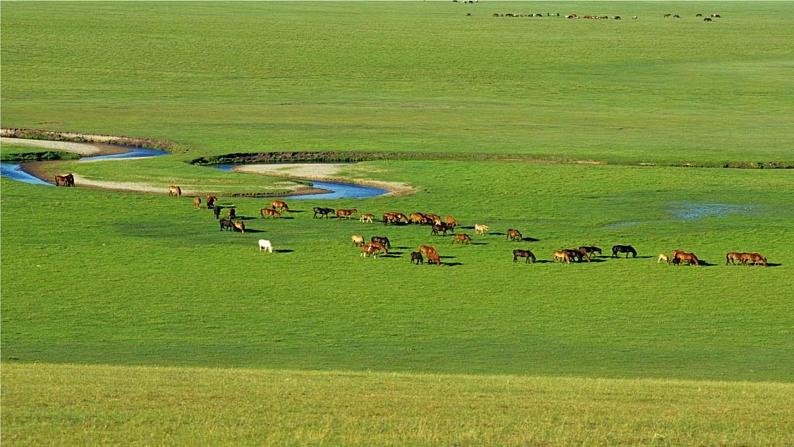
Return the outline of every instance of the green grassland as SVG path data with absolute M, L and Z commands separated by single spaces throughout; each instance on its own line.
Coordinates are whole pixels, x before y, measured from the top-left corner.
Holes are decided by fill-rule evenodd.
M 46 160 L 66 160 L 80 158 L 77 154 L 61 151 L 47 150 L 11 144 L 3 144 L 0 150 L 0 161 L 11 162 L 20 162 Z
M 433 375 L 370 373 L 55 365 L 5 365 L 4 370 L 4 440 L 15 445 L 66 444 L 144 444 L 371 445 L 658 445 L 790 445 L 794 440 L 794 411 L 789 403 L 794 391 L 791 384 L 547 378 L 510 376 Z
M 793 162 L 792 4 L 783 2 L 669 3 L 424 3 L 2 3 L 2 126 L 128 135 L 175 142 L 175 155 L 149 160 L 51 163 L 46 169 L 68 170 L 96 179 L 193 186 L 224 192 L 221 203 L 236 206 L 251 233 L 221 232 L 210 211 L 193 209 L 191 199 L 80 188 L 53 188 L 0 180 L 2 283 L 3 442 L 52 443 L 485 444 L 791 445 L 791 408 L 794 361 L 792 170 L 677 168 L 658 165 Z M 270 200 L 232 197 L 228 193 L 278 188 L 281 179 L 227 172 L 184 163 L 201 156 L 271 150 L 333 150 L 460 154 L 461 160 L 384 160 L 363 162 L 342 173 L 345 177 L 404 182 L 419 188 L 417 194 L 358 200 L 289 200 L 294 211 L 279 221 L 254 217 Z M 494 229 L 470 246 L 451 245 L 451 237 L 430 236 L 430 228 L 312 219 L 312 206 L 357 207 L 361 212 L 422 211 L 456 216 L 465 228 L 483 222 Z M 557 248 L 591 245 L 633 244 L 640 257 L 569 265 L 548 262 Z M 361 258 L 349 238 L 355 233 L 392 238 L 397 254 L 377 259 Z M 493 12 L 548 12 L 623 15 L 623 21 L 570 21 L 560 18 L 494 18 Z M 678 248 L 694 251 L 708 265 L 693 267 L 657 265 L 655 255 Z M 763 252 L 772 267 L 724 266 L 724 254 L 730 250 Z M 445 266 L 411 266 L 407 255 L 425 242 L 439 247 Z M 513 248 L 530 248 L 543 263 L 512 263 Z M 514 161 L 469 160 L 474 154 L 519 155 Z M 502 233 L 516 227 L 534 241 L 508 242 Z M 724 17 L 711 25 L 694 18 L 695 12 L 718 12 Z M 602 161 L 609 164 L 541 163 L 530 159 Z M 272 240 L 276 254 L 258 253 L 259 238 Z M 682 14 L 681 20 L 662 19 L 667 11 Z
M 183 150 L 206 154 L 266 150 L 361 150 L 520 153 L 542 157 L 659 163 L 794 160 L 791 127 L 794 84 L 791 72 L 794 4 L 787 2 L 740 2 L 490 3 L 463 5 L 450 2 L 318 3 L 78 3 L 5 3 L 3 10 L 2 87 L 3 127 L 34 127 L 150 137 L 180 142 Z M 493 12 L 619 14 L 624 21 L 573 21 L 562 18 L 493 18 Z M 718 23 L 704 24 L 695 13 L 721 12 Z M 663 19 L 668 12 L 681 13 L 682 20 Z

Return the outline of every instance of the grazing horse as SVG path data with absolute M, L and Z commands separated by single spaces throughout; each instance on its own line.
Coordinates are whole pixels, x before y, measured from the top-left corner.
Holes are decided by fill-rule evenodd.
M 264 217 L 282 218 L 282 214 L 278 211 L 274 209 L 268 208 L 262 208 L 264 209 L 260 209 L 260 213 L 264 219 Z
M 570 264 L 571 262 L 571 257 L 570 253 L 566 250 L 558 250 L 553 253 L 553 262 L 564 262 Z
M 427 224 L 433 224 L 439 222 L 441 222 L 441 218 L 439 215 L 432 213 L 426 213 L 425 216 L 429 221 Z
M 387 255 L 388 253 L 388 249 L 391 249 L 391 245 L 389 240 L 388 237 L 382 236 L 372 236 L 371 239 L 371 243 L 374 243 L 382 245 L 386 250 Z
M 759 265 L 768 266 L 767 258 L 758 253 L 744 253 L 742 258 L 745 264 Z
M 452 216 L 446 216 L 444 220 L 444 224 L 445 222 L 449 228 L 454 229 L 457 225 L 458 227 L 458 221 Z
M 424 214 L 420 212 L 413 212 L 408 216 L 409 222 L 409 223 L 418 224 L 422 224 L 426 222 L 428 217 Z
M 356 213 L 358 209 L 354 208 L 352 209 L 340 209 L 336 211 L 336 216 L 338 219 L 341 218 L 345 218 L 349 220 L 352 214 Z
M 667 255 L 663 253 L 658 255 L 657 264 L 663 262 L 667 263 L 668 265 L 670 262 L 670 261 Z
M 213 208 L 213 213 L 215 218 L 218 220 L 221 212 L 221 207 L 216 205 L 214 205 Z
M 200 209 L 201 207 L 201 199 L 199 196 L 195 196 L 193 202 L 193 204 L 196 209 Z
M 426 255 L 424 256 L 429 256 L 430 253 L 434 253 L 438 254 L 437 250 L 435 247 L 428 245 L 419 245 L 418 249 L 420 253 Z
M 572 258 L 576 260 L 577 262 L 581 262 L 582 260 L 586 260 L 587 262 L 591 262 L 590 256 L 589 255 L 587 251 L 579 249 L 570 249 L 566 250 Z
M 705 22 L 712 22 L 713 20 L 713 19 L 709 17 L 706 17 L 702 20 Z
M 229 219 L 223 218 L 222 220 L 221 218 L 219 222 L 220 226 L 220 231 L 226 230 L 231 231 L 233 230 L 234 226 L 231 220 Z
M 525 259 L 525 264 L 530 262 L 535 263 L 536 259 L 535 255 L 529 250 L 514 249 L 512 253 L 513 253 L 513 262 L 516 262 L 519 257 L 523 257 L 527 259 Z
M 360 218 L 360 222 L 365 223 L 373 223 L 374 215 L 370 213 L 364 213 L 366 214 L 362 214 Z
M 352 235 L 351 238 L 352 244 L 355 246 L 361 246 L 365 244 L 364 237 L 361 235 Z
M 730 252 L 726 254 L 726 265 L 731 264 L 739 263 L 744 264 L 743 257 L 747 253 L 735 252 Z
M 236 210 L 234 207 L 230 207 L 228 210 L 228 218 L 230 219 L 234 219 L 237 217 L 236 214 Z
M 180 187 L 176 185 L 170 185 L 169 188 L 169 196 L 176 196 L 178 197 L 182 195 L 182 191 Z
M 452 244 L 458 243 L 467 244 L 467 245 L 471 243 L 471 237 L 467 234 L 457 234 L 453 236 Z
M 517 230 L 513 229 L 508 229 L 507 232 L 507 238 L 508 240 L 517 241 L 521 241 L 523 238 L 522 234 Z
M 442 232 L 445 237 L 446 233 L 451 230 L 446 223 L 442 222 L 438 222 L 433 225 L 431 231 L 431 235 L 438 235 L 440 231 L 441 232 Z
M 215 205 L 216 200 L 217 202 L 217 197 L 213 195 L 207 195 L 206 198 L 206 203 L 207 209 L 212 209 Z
M 74 177 L 72 173 L 64 175 L 55 175 L 54 180 L 55 178 L 55 185 L 57 186 L 74 187 Z
M 273 248 L 271 242 L 268 240 L 260 239 L 258 242 L 259 249 L 260 253 L 262 251 L 268 251 L 266 252 L 271 253 L 273 252 Z
M 628 245 L 616 245 L 612 247 L 612 257 L 616 257 L 620 253 L 626 253 L 626 259 L 628 256 L 631 253 L 633 258 L 636 258 L 637 254 L 636 250 L 632 246 Z
M 313 213 L 313 218 L 317 218 L 318 214 L 320 218 L 326 217 L 326 218 L 331 214 L 335 212 L 335 210 L 331 208 L 318 207 L 314 207 L 313 209 L 314 215 Z
M 588 254 L 588 256 L 592 257 L 596 252 L 600 256 L 602 255 L 602 251 L 599 247 L 593 246 L 582 246 L 578 249 Z
M 475 232 L 478 235 L 485 235 L 490 229 L 488 225 L 480 224 L 474 224 Z
M 672 262 L 675 266 L 685 262 L 690 265 L 698 266 L 700 263 L 698 258 L 692 253 L 676 250 L 673 256 Z
M 243 221 L 239 221 L 239 220 L 233 222 L 233 226 L 235 231 L 239 231 L 244 234 L 245 232 L 245 225 Z
M 419 252 L 412 252 L 411 255 L 411 263 L 414 264 L 418 265 L 423 264 L 424 260 L 422 254 Z
M 271 203 L 271 208 L 275 210 L 282 211 L 289 211 L 289 208 L 286 202 L 280 200 L 276 200 Z
M 382 245 L 375 243 L 368 243 L 370 244 L 365 244 L 361 246 L 361 252 L 360 256 L 364 257 L 371 256 L 375 259 L 379 253 L 386 249 Z
M 430 264 L 435 264 L 439 266 L 443 265 L 441 263 L 440 256 L 438 252 L 431 252 L 427 254 L 427 263 Z

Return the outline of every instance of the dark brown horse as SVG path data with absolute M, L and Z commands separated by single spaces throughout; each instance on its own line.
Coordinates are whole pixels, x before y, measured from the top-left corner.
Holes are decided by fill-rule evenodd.
M 74 177 L 72 173 L 64 175 L 55 175 L 54 180 L 55 178 L 55 186 L 74 187 Z
M 234 219 L 237 217 L 236 214 L 236 209 L 233 207 L 232 207 L 228 209 L 228 218 L 230 219 Z
M 216 205 L 214 205 L 212 209 L 213 209 L 214 218 L 219 219 L 221 211 L 222 208 L 220 206 Z
M 600 257 L 602 255 L 602 251 L 599 247 L 593 246 L 582 246 L 578 249 L 588 254 L 588 256 L 593 257 L 597 252 Z
M 525 259 L 525 264 L 530 262 L 535 263 L 536 259 L 535 255 L 529 250 L 514 249 L 512 253 L 513 253 L 513 262 L 517 261 L 519 257 L 523 257 L 527 259 Z
M 681 264 L 685 262 L 690 265 L 694 265 L 696 266 L 700 265 L 699 259 L 697 257 L 694 253 L 690 253 L 676 250 L 671 261 L 672 264 L 677 265 Z
M 331 208 L 318 207 L 314 207 L 313 209 L 314 215 L 313 213 L 313 218 L 321 218 L 325 217 L 326 219 L 330 214 L 334 214 L 335 210 Z
M 207 195 L 206 198 L 206 203 L 207 209 L 213 209 L 218 198 L 214 195 Z
M 222 220 L 221 218 L 219 222 L 220 226 L 220 231 L 226 230 L 231 231 L 235 228 L 231 219 L 223 218 Z
M 627 259 L 629 254 L 631 254 L 633 258 L 636 258 L 637 254 L 636 250 L 632 246 L 628 245 L 616 245 L 612 247 L 612 257 L 616 257 L 620 253 L 625 253 Z
M 392 248 L 389 240 L 388 237 L 382 236 L 372 236 L 371 239 L 371 243 L 375 243 L 379 244 L 383 246 L 387 249 L 387 253 L 388 253 L 388 249 Z
M 436 222 L 438 223 L 433 224 L 431 231 L 431 235 L 439 235 L 439 233 L 443 233 L 444 236 L 446 236 L 446 233 L 451 230 L 447 224 L 443 222 Z
M 412 252 L 411 255 L 411 264 L 415 263 L 417 265 L 423 264 L 424 260 L 422 254 L 419 252 Z

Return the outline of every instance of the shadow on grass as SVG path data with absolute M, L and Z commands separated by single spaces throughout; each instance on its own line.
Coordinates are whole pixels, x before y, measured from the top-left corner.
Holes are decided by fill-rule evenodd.
M 463 263 L 459 262 L 443 262 L 442 265 L 444 266 L 453 267 L 463 265 Z
M 291 253 L 295 251 L 291 249 L 290 249 L 275 249 L 274 248 L 273 253 Z
M 526 242 L 537 242 L 541 240 L 535 238 L 529 237 L 524 237 L 520 240 Z

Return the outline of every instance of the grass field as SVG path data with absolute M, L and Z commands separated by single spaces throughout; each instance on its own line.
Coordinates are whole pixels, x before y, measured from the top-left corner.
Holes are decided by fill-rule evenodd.
M 792 169 L 665 168 L 666 164 L 794 162 L 791 3 L 449 3 L 3 3 L 2 26 L 2 126 L 55 129 L 153 138 L 175 142 L 175 155 L 155 159 L 88 163 L 64 161 L 49 167 L 99 179 L 197 186 L 231 192 L 278 187 L 280 179 L 226 172 L 184 163 L 202 156 L 272 150 L 334 150 L 460 153 L 461 160 L 383 160 L 362 162 L 344 173 L 346 177 L 402 182 L 418 187 L 418 194 L 357 200 L 289 201 L 295 211 L 280 221 L 253 218 L 270 200 L 221 197 L 246 217 L 247 234 L 220 232 L 211 211 L 193 209 L 191 199 L 77 188 L 50 188 L 1 180 L 3 442 L 18 444 L 169 443 L 552 445 L 790 445 L 794 440 L 791 411 L 794 358 Z M 457 216 L 464 227 L 486 222 L 494 231 L 469 246 L 453 246 L 449 237 L 430 236 L 430 228 L 312 219 L 312 206 L 355 207 L 362 212 L 429 211 Z M 569 265 L 548 262 L 559 247 L 635 245 L 640 257 Z M 396 248 L 392 257 L 365 260 L 349 242 L 354 233 L 389 236 Z M 491 17 L 510 11 L 620 15 L 623 21 Z M 707 265 L 692 267 L 658 265 L 655 256 L 676 248 L 694 251 Z M 438 246 L 446 266 L 412 266 L 407 257 L 422 242 Z M 772 267 L 724 266 L 726 251 L 765 253 Z M 513 248 L 530 248 L 542 262 L 532 265 L 511 262 Z M 465 160 L 476 153 L 527 157 L 511 161 Z M 515 227 L 534 241 L 508 242 L 503 233 Z M 278 253 L 257 253 L 259 238 L 271 239 Z M 723 19 L 707 25 L 693 15 L 719 11 Z M 543 163 L 536 159 L 601 161 L 607 164 Z M 667 11 L 681 13 L 681 20 L 662 19 Z M 22 151 L 4 144 L 2 154 Z

